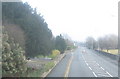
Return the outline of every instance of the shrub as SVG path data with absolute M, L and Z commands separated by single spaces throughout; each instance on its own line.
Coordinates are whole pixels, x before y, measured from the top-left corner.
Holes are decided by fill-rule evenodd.
M 60 54 L 60 51 L 58 50 L 54 50 L 53 49 L 52 54 L 51 54 L 47 57 L 54 58 Z
M 56 56 L 60 54 L 60 51 L 58 50 L 53 50 L 52 53 L 52 55 L 56 57 Z
M 11 42 L 7 34 L 5 34 L 7 33 L 3 34 L 3 40 L 2 44 L 3 42 L 2 51 L 2 71 L 3 77 L 6 76 L 19 76 L 23 73 L 25 73 L 27 69 L 26 64 L 26 59 L 24 55 L 25 52 L 23 50 L 19 45 L 20 44 L 16 44 L 13 39 L 12 41 L 11 39 Z

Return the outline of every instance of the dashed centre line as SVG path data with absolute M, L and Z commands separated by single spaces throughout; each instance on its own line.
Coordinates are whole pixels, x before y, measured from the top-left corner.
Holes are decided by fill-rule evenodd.
M 101 74 L 99 75 L 104 76 L 108 76 L 104 74 L 108 74 L 110 77 L 114 77 L 109 73 L 102 67 L 95 61 L 94 60 L 94 65 L 97 64 L 102 70 L 106 72 L 107 73 Z M 81 52 L 81 54 L 83 59 L 88 67 L 92 72 L 95 77 L 97 77 L 97 73 L 94 72 L 85 59 L 85 58 Z M 93 63 L 92 60 L 91 62 Z

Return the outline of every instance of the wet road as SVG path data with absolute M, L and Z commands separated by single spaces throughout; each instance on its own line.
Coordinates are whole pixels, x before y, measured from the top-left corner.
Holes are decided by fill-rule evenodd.
M 61 63 L 58 63 L 54 69 L 49 73 L 47 77 L 118 77 L 118 69 L 117 60 L 113 60 L 105 56 L 101 55 L 98 54 L 98 52 L 88 49 L 84 47 L 79 47 L 79 48 L 75 50 L 72 52 L 67 53 L 65 57 L 59 62 Z M 85 50 L 85 52 L 82 51 Z

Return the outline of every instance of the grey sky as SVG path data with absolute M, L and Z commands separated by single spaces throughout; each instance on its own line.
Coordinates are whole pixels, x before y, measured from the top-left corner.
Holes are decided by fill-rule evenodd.
M 73 40 L 82 41 L 84 41 L 88 36 L 92 36 L 95 38 L 97 38 L 104 35 L 109 34 L 118 34 L 118 1 L 120 0 L 24 0 L 22 1 L 27 1 L 32 7 L 36 7 L 38 12 L 39 12 L 43 15 L 45 19 L 48 24 L 48 26 L 52 31 L 54 36 L 58 35 L 62 33 L 68 34 Z

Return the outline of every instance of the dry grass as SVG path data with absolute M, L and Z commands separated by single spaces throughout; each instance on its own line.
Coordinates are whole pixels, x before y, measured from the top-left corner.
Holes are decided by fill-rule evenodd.
M 103 50 L 101 51 L 105 52 L 116 55 L 118 55 L 118 49 L 111 49 L 109 50 L 108 51 L 108 52 L 106 51 L 108 50 Z

